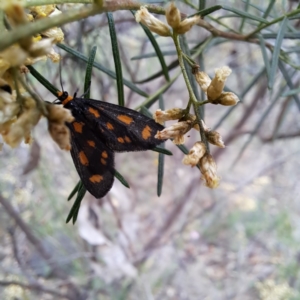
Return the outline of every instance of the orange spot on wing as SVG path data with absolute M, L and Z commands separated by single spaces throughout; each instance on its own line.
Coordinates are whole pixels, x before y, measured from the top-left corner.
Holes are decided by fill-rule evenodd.
M 82 133 L 82 129 L 84 124 L 85 123 L 73 122 L 73 126 L 75 131 L 78 133 Z
M 131 141 L 129 137 L 127 136 L 124 137 L 124 138 L 127 143 L 131 143 Z
M 142 133 L 142 137 L 145 141 L 146 140 L 151 136 L 151 133 L 152 129 L 147 125 L 146 125 L 143 130 Z
M 106 151 L 103 151 L 101 154 L 102 157 L 106 159 L 107 157 L 108 159 L 108 155 Z
M 100 174 L 96 174 L 92 176 L 89 178 L 89 182 L 90 181 L 93 183 L 98 183 L 102 181 L 103 180 L 103 176 L 99 175 Z
M 109 130 L 113 130 L 114 128 L 114 127 L 111 123 L 107 122 L 106 125 Z
M 107 163 L 107 161 L 105 159 L 101 158 L 100 162 L 101 160 L 101 164 L 106 165 Z
M 80 151 L 78 155 L 80 162 L 82 165 L 87 166 L 89 165 L 89 163 L 88 159 L 83 151 Z
M 90 147 L 91 145 L 91 147 L 95 148 L 95 142 L 92 140 L 88 140 L 87 142 Z
M 100 115 L 98 111 L 98 110 L 95 109 L 91 107 L 89 107 L 88 111 L 96 117 L 96 118 L 100 117 Z
M 118 140 L 119 141 L 117 142 L 124 143 L 124 139 L 122 137 L 118 137 L 117 141 Z
M 130 117 L 126 115 L 118 115 L 117 118 L 122 122 L 128 125 L 132 123 L 133 121 L 134 120 Z

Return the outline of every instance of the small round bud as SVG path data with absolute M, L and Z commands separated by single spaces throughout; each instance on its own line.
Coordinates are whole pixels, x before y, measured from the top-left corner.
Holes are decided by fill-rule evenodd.
M 214 104 L 218 104 L 226 106 L 231 106 L 236 105 L 239 101 L 238 96 L 231 92 L 222 92 L 220 96 L 220 97 L 210 103 Z
M 231 69 L 229 67 L 225 66 L 224 67 L 216 69 L 215 72 L 215 76 L 212 80 L 207 90 L 207 95 L 209 100 L 212 101 L 218 98 L 221 94 L 225 85 L 225 82 L 227 78 L 231 73 Z
M 143 6 L 135 13 L 135 18 L 138 23 L 141 23 L 147 27 L 152 31 L 156 33 L 161 36 L 171 36 L 170 28 L 164 23 L 158 19 L 148 12 L 147 7 Z
M 199 161 L 204 155 L 206 152 L 206 147 L 204 143 L 202 142 L 196 142 L 192 148 L 190 149 L 189 154 L 184 156 L 183 163 L 183 164 L 187 165 L 191 165 L 193 167 L 197 165 Z
M 179 9 L 177 8 L 173 2 L 171 2 L 171 3 L 166 10 L 166 18 L 169 25 L 174 29 L 175 29 L 179 26 L 181 21 L 181 17 Z

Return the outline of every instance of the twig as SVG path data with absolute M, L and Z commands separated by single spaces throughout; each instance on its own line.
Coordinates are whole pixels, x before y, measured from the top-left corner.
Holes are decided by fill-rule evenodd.
M 37 250 L 41 256 L 45 259 L 51 268 L 52 274 L 57 277 L 66 281 L 65 285 L 68 286 L 68 291 L 70 294 L 69 298 L 73 300 L 78 299 L 84 299 L 82 294 L 78 287 L 69 280 L 67 275 L 64 270 L 60 268 L 56 261 L 53 260 L 50 253 L 45 249 L 43 245 L 40 241 L 33 233 L 29 226 L 23 220 L 18 213 L 10 203 L 0 194 L 0 203 L 11 218 L 15 221 L 18 226 L 25 234 L 27 238 L 30 242 Z
M 124 229 L 123 226 L 122 221 L 120 217 L 119 213 L 115 206 L 112 202 L 110 197 L 108 197 L 108 200 L 109 204 L 111 207 L 115 216 L 117 223 L 117 225 L 120 231 L 121 231 L 128 243 L 128 247 L 130 252 L 131 258 L 134 254 L 134 252 L 132 246 L 131 241 L 128 235 Z
M 153 237 L 149 239 L 149 240 L 145 245 L 143 249 L 143 254 L 139 258 L 135 260 L 134 265 L 138 266 L 144 262 L 149 256 L 154 248 L 156 248 L 160 243 L 160 242 L 169 229 L 171 228 L 174 222 L 175 222 L 185 206 L 189 202 L 192 197 L 191 198 L 191 194 L 194 190 L 193 188 L 194 182 L 193 180 L 185 190 L 186 191 L 182 194 L 184 195 L 179 201 L 175 200 L 176 204 L 172 210 L 166 218 L 164 224 L 157 231 Z
M 20 255 L 19 250 L 17 246 L 17 243 L 15 235 L 15 227 L 10 227 L 8 230 L 9 235 L 11 236 L 12 248 L 14 256 L 21 270 L 21 271 L 28 280 L 32 282 L 36 282 L 35 277 L 34 279 L 30 272 L 28 272 L 28 269 L 21 259 L 19 253 Z

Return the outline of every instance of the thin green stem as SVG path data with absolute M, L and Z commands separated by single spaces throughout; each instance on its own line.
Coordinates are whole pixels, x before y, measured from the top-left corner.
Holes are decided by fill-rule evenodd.
M 186 84 L 189 94 L 189 100 L 188 104 L 186 108 L 186 112 L 188 113 L 190 109 L 191 104 L 193 105 L 196 117 L 197 122 L 195 123 L 199 124 L 201 140 L 206 144 L 207 152 L 208 153 L 209 153 L 209 149 L 207 140 L 205 134 L 204 128 L 202 123 L 198 109 L 199 109 L 199 106 L 207 103 L 207 101 L 199 102 L 196 97 L 194 93 L 185 68 L 183 59 L 184 55 L 181 49 L 181 47 L 179 41 L 179 37 L 180 36 L 175 33 L 174 32 L 173 37 L 173 38 L 178 57 L 179 64 Z
M 183 57 L 192 68 L 196 65 L 197 65 L 195 61 L 190 58 L 189 56 L 182 52 Z
M 247 34 L 246 38 L 248 39 L 254 35 L 259 32 L 263 29 L 281 21 L 286 17 L 288 18 L 296 15 L 300 13 L 300 8 L 289 13 L 285 14 L 280 17 L 275 19 L 272 21 L 268 23 L 258 27 L 258 28 L 251 32 L 252 33 Z
M 196 6 L 192 3 L 190 1 L 184 0 L 183 2 L 192 8 L 195 8 L 193 9 L 198 10 L 198 7 Z
M 139 105 L 140 106 L 135 107 L 135 110 L 137 110 L 144 106 L 146 106 L 150 103 L 154 101 L 154 99 L 158 99 L 156 98 L 161 94 L 162 94 L 173 84 L 176 79 L 180 76 L 181 72 L 178 72 L 170 81 L 165 84 L 158 90 L 153 94 L 147 98 L 144 102 Z
M 189 94 L 190 101 L 191 101 L 194 103 L 198 102 L 195 96 L 191 85 L 184 65 L 183 56 L 179 41 L 179 35 L 175 33 L 173 35 L 173 38 L 175 45 L 178 57 L 179 64 L 185 81 Z

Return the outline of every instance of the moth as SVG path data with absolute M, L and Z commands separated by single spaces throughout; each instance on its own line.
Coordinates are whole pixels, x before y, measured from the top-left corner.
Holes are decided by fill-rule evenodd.
M 115 171 L 114 164 L 114 152 L 135 151 L 142 151 L 154 148 L 164 141 L 155 137 L 156 133 L 165 128 L 152 119 L 138 112 L 128 108 L 98 100 L 76 97 L 76 94 L 72 97 L 65 91 L 57 93 L 58 103 L 63 105 L 67 109 L 71 110 L 75 120 L 67 124 L 71 134 L 71 155 L 77 171 L 82 182 L 86 189 L 96 198 L 101 198 L 106 195 L 113 185 Z

